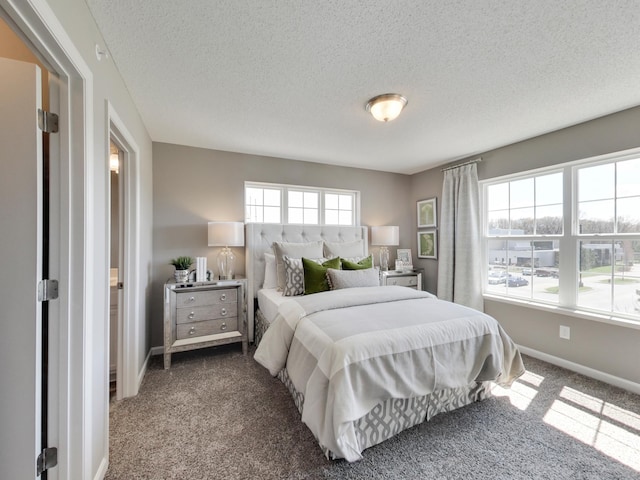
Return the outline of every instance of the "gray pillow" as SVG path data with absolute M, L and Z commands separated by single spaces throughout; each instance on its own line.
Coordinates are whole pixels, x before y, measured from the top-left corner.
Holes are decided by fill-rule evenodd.
M 353 270 L 345 270 L 327 269 L 327 276 L 331 290 L 358 287 L 379 286 L 380 284 L 378 269 L 374 268 L 369 269 Z
M 348 242 L 324 242 L 324 256 L 328 258 L 340 257 L 344 258 L 353 257 L 361 257 L 365 256 L 364 251 L 364 243 L 362 239 Z
M 283 291 L 285 282 L 285 274 L 283 258 L 286 255 L 292 258 L 302 258 L 302 257 L 314 259 L 323 257 L 323 243 L 321 240 L 314 242 L 299 243 L 277 242 L 273 242 L 273 248 L 276 258 L 277 283 L 278 290 Z

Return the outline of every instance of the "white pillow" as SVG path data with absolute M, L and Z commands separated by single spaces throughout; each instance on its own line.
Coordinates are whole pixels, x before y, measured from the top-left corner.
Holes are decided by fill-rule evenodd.
M 303 257 L 312 259 L 323 257 L 323 243 L 321 240 L 314 242 L 298 243 L 276 242 L 273 243 L 273 249 L 275 253 L 276 261 L 277 283 L 278 290 L 282 291 L 284 289 L 285 279 L 285 274 L 283 258 L 286 255 L 292 258 L 301 258 Z
M 349 242 L 324 242 L 324 256 L 328 258 L 340 257 L 344 258 L 351 257 L 364 257 L 364 244 L 362 239 Z
M 327 274 L 328 280 L 331 290 L 359 287 L 379 286 L 380 284 L 378 269 L 374 268 L 369 269 L 353 270 L 346 270 L 328 269 Z
M 265 266 L 265 271 L 263 284 L 262 288 L 269 289 L 277 288 L 277 279 L 276 260 L 274 254 L 264 252 Z

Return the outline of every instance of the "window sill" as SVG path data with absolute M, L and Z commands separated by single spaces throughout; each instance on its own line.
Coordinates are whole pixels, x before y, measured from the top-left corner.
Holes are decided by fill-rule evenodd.
M 551 313 L 570 316 L 596 322 L 609 324 L 617 326 L 640 330 L 640 320 L 636 321 L 613 315 L 601 314 L 575 309 L 541 303 L 530 300 L 526 300 L 510 298 L 485 293 L 482 297 L 486 300 L 539 310 Z

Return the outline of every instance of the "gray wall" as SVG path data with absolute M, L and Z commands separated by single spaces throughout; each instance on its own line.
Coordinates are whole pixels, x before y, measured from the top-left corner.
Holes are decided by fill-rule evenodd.
M 357 190 L 361 192 L 361 224 L 366 225 L 398 225 L 400 229 L 400 248 L 409 248 L 414 244 L 415 212 L 407 208 L 411 181 L 410 176 L 360 169 L 331 166 L 322 164 L 211 150 L 161 143 L 153 143 L 153 172 L 154 224 L 152 302 L 152 345 L 159 346 L 163 343 L 162 302 L 162 285 L 173 276 L 173 268 L 167 262 L 179 255 L 206 256 L 209 268 L 213 271 L 219 249 L 207 247 L 207 221 L 244 221 L 244 181 L 254 181 Z M 244 274 L 244 250 L 236 247 L 237 273 Z M 390 248 L 391 265 L 396 257 L 395 249 Z M 370 251 L 375 254 L 377 263 L 377 249 L 373 246 Z
M 640 329 L 617 326 L 575 317 L 485 299 L 485 311 L 499 320 L 517 344 L 640 384 Z M 478 175 L 481 180 L 638 147 L 640 146 L 640 106 L 558 131 L 474 156 L 456 163 L 482 156 L 483 161 L 478 164 Z M 411 201 L 435 196 L 441 199 L 443 174 L 440 167 L 411 176 Z M 418 260 L 417 264 L 425 268 L 429 290 L 434 291 L 437 279 L 437 262 L 430 260 Z M 560 340 L 558 333 L 560 324 L 571 327 L 571 340 Z M 415 240 L 412 249 L 416 249 Z
M 413 263 L 416 268 L 424 268 L 424 274 L 423 283 L 425 290 L 437 295 L 437 259 L 423 259 L 417 258 L 417 202 L 428 198 L 437 197 L 437 225 L 440 225 L 441 196 L 444 175 L 440 168 L 436 168 L 416 174 L 411 177 L 411 189 L 410 193 L 411 201 L 408 209 L 413 212 L 413 217 L 411 243 L 412 255 L 414 258 Z

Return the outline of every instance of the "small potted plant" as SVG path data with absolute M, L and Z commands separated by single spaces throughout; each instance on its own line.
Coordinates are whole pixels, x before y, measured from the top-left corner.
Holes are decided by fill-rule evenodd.
M 194 262 L 193 258 L 188 256 L 180 256 L 170 261 L 169 264 L 174 266 L 175 268 L 174 276 L 177 283 L 185 283 L 188 281 L 189 273 L 189 268 Z

